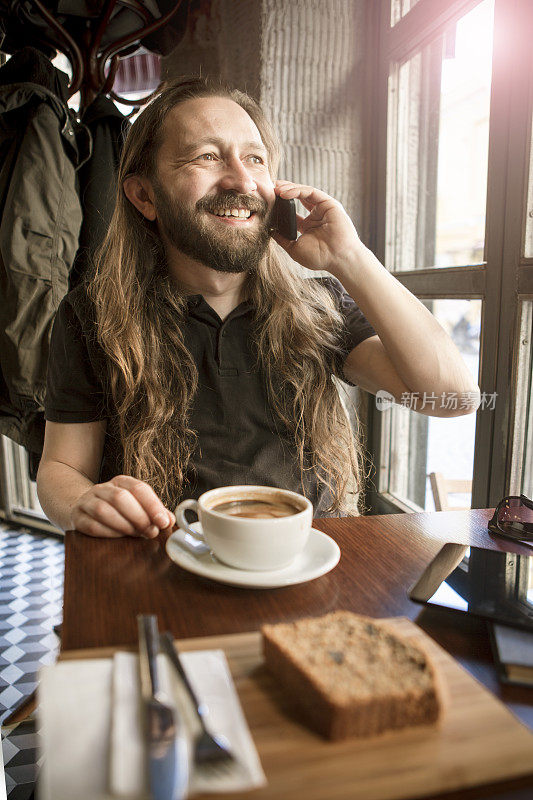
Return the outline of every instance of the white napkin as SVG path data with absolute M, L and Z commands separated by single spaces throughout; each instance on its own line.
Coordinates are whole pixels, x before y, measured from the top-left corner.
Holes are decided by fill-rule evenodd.
M 78 661 L 64 661 L 41 670 L 39 687 L 41 732 L 44 760 L 39 783 L 39 800 L 102 800 L 112 798 L 147 798 L 144 752 L 141 729 L 141 711 L 137 656 L 129 653 L 117 653 L 113 659 Z M 191 769 L 189 795 L 204 792 L 233 792 L 246 790 L 264 785 L 266 780 L 222 651 L 198 651 L 182 654 L 183 665 L 196 692 L 209 709 L 208 726 L 212 732 L 226 736 L 237 763 L 228 770 Z M 189 736 L 191 756 L 194 736 L 199 729 L 190 701 L 166 656 L 160 654 L 159 661 L 162 687 L 170 702 L 177 706 Z

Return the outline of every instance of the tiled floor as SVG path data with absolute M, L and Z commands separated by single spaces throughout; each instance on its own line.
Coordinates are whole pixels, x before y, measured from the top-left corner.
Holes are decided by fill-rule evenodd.
M 59 641 L 53 629 L 61 620 L 63 584 L 64 547 L 62 539 L 30 531 L 23 528 L 15 529 L 0 524 L 0 724 L 21 701 L 35 689 L 37 682 L 37 673 L 40 667 L 55 660 Z M 2 747 L 8 800 L 26 800 L 32 796 L 37 770 L 37 738 L 34 719 L 30 718 L 16 726 L 2 727 Z

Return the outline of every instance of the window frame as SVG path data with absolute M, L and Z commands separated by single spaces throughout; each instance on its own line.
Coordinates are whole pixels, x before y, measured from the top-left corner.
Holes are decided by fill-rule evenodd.
M 528 0 L 495 0 L 494 44 L 489 126 L 489 142 L 484 263 L 465 266 L 390 272 L 419 299 L 453 298 L 482 299 L 479 385 L 482 392 L 498 393 L 494 410 L 480 409 L 477 413 L 472 494 L 472 508 L 494 507 L 509 490 L 513 458 L 513 440 L 520 332 L 520 303 L 533 297 L 533 259 L 523 256 L 525 236 L 533 99 L 533 73 L 527 31 L 533 29 L 533 4 Z M 374 110 L 366 129 L 371 157 L 366 229 L 372 232 L 368 245 L 385 264 L 387 181 L 388 80 L 391 64 L 403 63 L 478 4 L 482 0 L 420 0 L 394 27 L 390 28 L 390 0 L 383 0 L 372 7 L 373 40 L 376 44 L 369 91 L 375 102 L 367 105 Z M 389 469 L 383 460 L 387 422 L 372 402 L 368 402 L 368 446 L 375 469 L 366 502 L 372 513 L 389 513 L 421 510 L 385 491 L 379 492 L 379 477 Z
M 65 534 L 50 522 L 39 508 L 35 485 L 30 480 L 28 469 L 28 456 L 24 448 L 5 436 L 0 434 L 0 519 L 6 522 L 19 524 L 60 536 Z

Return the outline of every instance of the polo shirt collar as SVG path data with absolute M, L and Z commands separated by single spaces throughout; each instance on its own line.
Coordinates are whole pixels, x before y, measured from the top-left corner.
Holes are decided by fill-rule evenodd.
M 196 308 L 200 305 L 203 300 L 203 297 L 200 293 L 195 295 L 188 295 L 186 299 L 187 303 L 188 309 Z
M 202 312 L 206 312 L 210 315 L 217 314 L 205 300 L 201 294 L 187 295 L 187 308 L 189 313 L 193 310 Z M 229 314 L 225 321 L 242 315 L 248 312 L 252 307 L 252 302 L 249 300 L 244 300 Z

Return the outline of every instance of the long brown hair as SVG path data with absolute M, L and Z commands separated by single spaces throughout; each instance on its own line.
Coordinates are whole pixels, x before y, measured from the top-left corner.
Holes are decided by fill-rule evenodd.
M 247 95 L 203 78 L 169 82 L 133 123 L 126 140 L 119 169 L 117 201 L 109 232 L 98 254 L 87 290 L 95 308 L 98 340 L 107 356 L 109 387 L 118 416 L 119 434 L 124 453 L 124 472 L 147 482 L 171 509 L 182 496 L 187 466 L 197 439 L 188 422 L 197 386 L 198 374 L 181 329 L 186 300 L 167 271 L 159 231 L 126 198 L 121 188 L 126 175 L 154 176 L 163 123 L 169 111 L 184 100 L 210 96 L 226 96 L 240 105 L 255 123 L 269 154 L 271 174 L 275 175 L 280 157 L 275 135 L 257 103 Z M 271 407 L 296 446 L 303 487 L 310 472 L 333 493 L 330 511 L 341 511 L 347 490 L 360 489 L 362 470 L 358 434 L 353 432 L 331 375 L 339 345 L 342 321 L 329 292 L 317 281 L 308 280 L 272 239 L 258 270 L 247 277 L 248 295 L 255 309 L 255 344 L 259 367 L 264 373 Z

